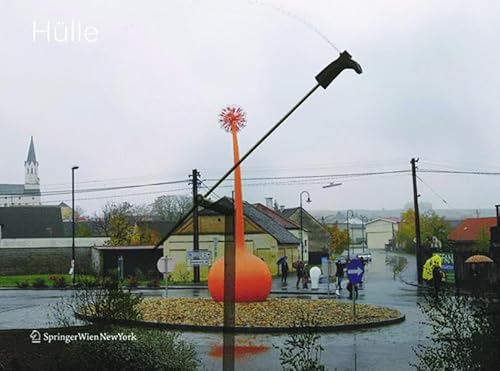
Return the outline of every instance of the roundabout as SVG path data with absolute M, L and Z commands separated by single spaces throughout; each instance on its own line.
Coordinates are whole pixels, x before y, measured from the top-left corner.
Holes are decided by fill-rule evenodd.
M 316 332 L 337 332 L 384 326 L 399 323 L 405 321 L 405 316 L 395 309 L 359 303 L 356 307 L 357 316 L 353 317 L 352 304 L 326 299 L 310 299 L 272 298 L 265 301 L 248 303 L 236 303 L 236 325 L 233 331 L 239 333 L 277 333 L 302 332 L 312 330 Z M 142 316 L 142 321 L 115 321 L 119 322 L 148 327 L 157 327 L 189 331 L 218 332 L 223 331 L 223 304 L 207 298 L 149 298 L 142 301 L 137 307 Z M 81 317 L 91 321 L 97 320 L 90 315 Z

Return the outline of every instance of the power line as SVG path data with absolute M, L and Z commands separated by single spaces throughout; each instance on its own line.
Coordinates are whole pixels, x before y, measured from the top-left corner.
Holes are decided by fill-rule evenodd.
M 419 169 L 419 172 L 427 173 L 448 174 L 453 174 L 474 175 L 480 175 L 495 176 L 499 176 L 500 172 L 475 171 L 465 171 L 453 170 L 431 169 Z
M 130 185 L 116 186 L 105 187 L 95 188 L 90 188 L 75 190 L 75 193 L 80 193 L 101 192 L 115 190 L 125 189 L 129 189 L 147 187 L 153 187 L 157 186 L 178 184 L 185 183 L 189 180 L 186 179 L 185 180 L 181 180 L 161 182 L 141 184 Z M 49 191 L 39 193 L 43 196 L 50 196 L 67 194 L 71 193 L 71 190 L 57 190 L 53 191 Z
M 130 193 L 118 195 L 99 196 L 95 197 L 81 198 L 75 199 L 75 201 L 86 201 L 91 200 L 108 199 L 125 197 L 134 196 L 149 195 L 163 193 L 168 193 L 182 191 L 187 191 L 191 189 L 192 188 L 179 188 L 175 189 L 159 191 L 146 192 L 136 193 Z M 49 201 L 48 203 L 70 202 L 69 201 L 71 200 L 64 200 L 60 201 Z
M 441 199 L 442 202 L 448 206 L 449 206 L 447 201 L 438 193 L 429 185 L 425 182 L 423 180 L 420 176 L 416 175 L 417 179 L 423 184 L 431 190 L 437 197 Z
M 310 175 L 288 176 L 260 177 L 246 178 L 242 178 L 243 181 L 268 180 L 285 180 L 308 179 L 317 179 L 336 178 L 340 178 L 368 176 L 382 175 L 391 174 L 395 174 L 410 173 L 410 170 L 404 169 L 402 170 L 394 170 L 386 171 L 370 172 L 348 173 L 344 173 L 321 175 Z M 228 178 L 224 182 L 233 181 L 233 178 Z M 206 181 L 216 181 L 219 179 L 206 179 Z

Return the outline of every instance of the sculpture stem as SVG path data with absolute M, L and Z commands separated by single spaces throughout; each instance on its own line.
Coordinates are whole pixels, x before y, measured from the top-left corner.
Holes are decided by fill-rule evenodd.
M 235 229 L 234 234 L 236 250 L 242 252 L 245 248 L 244 228 L 243 207 L 242 188 L 241 179 L 241 175 L 240 166 L 235 168 L 234 175 L 234 193 Z M 238 146 L 237 131 L 235 126 L 231 129 L 233 140 L 233 150 L 234 162 L 235 164 L 239 162 L 239 151 Z

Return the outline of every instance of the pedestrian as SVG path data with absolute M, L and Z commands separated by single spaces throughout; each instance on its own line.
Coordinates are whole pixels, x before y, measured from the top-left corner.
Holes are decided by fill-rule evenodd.
M 303 268 L 302 277 L 303 288 L 306 289 L 308 288 L 309 274 L 309 268 L 307 264 L 304 264 Z
M 337 279 L 337 288 L 339 291 L 342 290 L 341 284 L 344 273 L 343 271 L 344 269 L 343 265 L 340 260 L 337 260 L 336 263 L 336 271 L 335 275 Z
M 298 260 L 294 263 L 293 267 L 296 269 L 297 277 L 296 288 L 299 289 L 299 283 L 301 282 L 302 278 L 304 264 L 302 261 Z
M 359 287 L 362 288 L 363 286 L 363 281 L 365 269 L 366 262 L 364 258 L 362 256 L 360 257 L 359 258 L 359 259 L 362 264 L 363 275 L 359 284 Z
M 347 289 L 349 293 L 349 299 L 352 299 L 353 297 L 353 291 L 354 289 L 356 300 L 358 297 L 358 286 L 355 284 L 353 284 L 349 281 L 347 285 Z
M 436 264 L 435 264 L 432 271 L 432 279 L 435 291 L 437 292 L 440 289 L 442 280 L 444 275 L 440 267 Z
M 283 260 L 282 259 L 280 267 L 281 269 L 281 282 L 283 283 L 287 283 L 287 279 L 289 268 L 287 261 L 287 257 L 285 256 Z

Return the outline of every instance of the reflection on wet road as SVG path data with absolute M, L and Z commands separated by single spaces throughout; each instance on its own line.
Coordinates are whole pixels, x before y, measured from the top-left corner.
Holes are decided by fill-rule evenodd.
M 393 277 L 392 267 L 386 264 L 386 253 L 373 251 L 373 261 L 367 266 L 364 287 L 360 291 L 359 302 L 373 304 L 396 308 L 406 315 L 406 321 L 400 324 L 374 329 L 321 335 L 321 343 L 325 349 L 322 353 L 322 362 L 328 369 L 351 370 L 398 370 L 413 369 L 409 364 L 416 361 L 412 348 L 424 340 L 429 331 L 419 323 L 424 319 L 417 305 L 419 298 L 418 288 Z M 62 297 L 69 297 L 72 291 L 0 290 L 0 328 L 41 328 L 49 326 L 48 318 L 51 311 L 49 307 Z M 270 370 L 279 369 L 279 349 L 287 339 L 287 335 L 236 335 L 237 351 L 236 370 Z M 222 334 L 183 333 L 181 337 L 195 344 L 204 365 L 209 370 L 222 368 Z M 169 296 L 174 297 L 198 296 L 207 298 L 208 290 L 181 289 L 183 290 L 169 290 Z M 406 256 L 409 264 L 402 274 L 403 280 L 411 283 L 416 277 L 414 257 Z M 336 299 L 332 297 L 320 296 L 325 300 L 347 300 L 347 289 L 342 289 L 342 298 Z M 144 290 L 145 296 L 162 296 L 164 291 Z
M 398 370 L 415 369 L 409 365 L 417 361 L 412 348 L 424 340 L 428 332 L 420 323 L 423 317 L 416 303 L 419 298 L 417 287 L 405 283 L 398 279 L 394 280 L 392 268 L 385 264 L 385 252 L 378 253 L 374 252 L 373 261 L 367 268 L 364 289 L 360 291 L 359 302 L 381 305 L 396 308 L 406 315 L 406 321 L 400 324 L 374 329 L 321 335 L 321 343 L 325 350 L 322 353 L 322 362 L 328 369 L 351 370 Z M 236 335 L 236 344 L 242 347 L 251 346 L 267 347 L 267 351 L 244 354 L 236 359 L 236 370 L 269 370 L 280 369 L 279 362 L 279 348 L 283 346 L 286 336 L 260 335 Z M 203 363 L 209 369 L 222 369 L 222 359 L 210 353 L 212 348 L 221 345 L 222 336 L 214 334 L 199 334 L 187 333 L 182 336 L 187 340 L 195 343 L 203 356 Z M 416 277 L 414 257 L 407 256 L 408 266 L 404 273 L 410 281 Z M 345 289 L 341 292 L 346 301 L 347 293 Z

